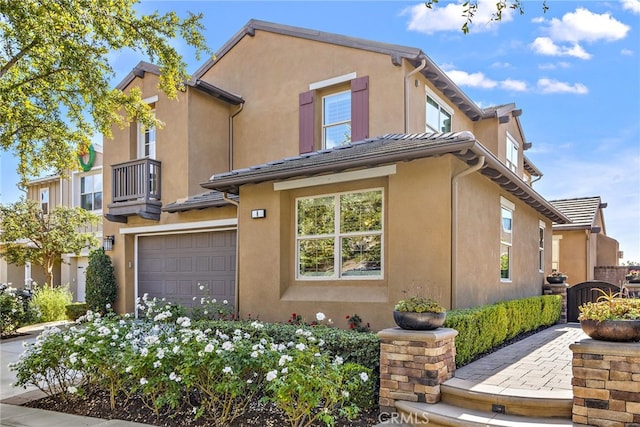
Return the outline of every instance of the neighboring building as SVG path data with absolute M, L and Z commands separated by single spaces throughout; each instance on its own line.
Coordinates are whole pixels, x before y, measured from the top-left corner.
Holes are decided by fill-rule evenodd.
M 618 241 L 607 236 L 603 210 L 607 207 L 607 203 L 602 203 L 599 196 L 591 197 L 577 198 L 549 201 L 572 222 L 561 224 L 553 224 L 552 268 L 567 274 L 568 278 L 567 283 L 574 284 L 595 280 L 594 267 L 617 266 L 619 262 L 619 245 Z
M 421 50 L 252 20 L 196 72 L 176 101 L 170 101 L 157 90 L 158 68 L 143 61 L 117 86 L 123 90 L 138 86 L 164 127 L 157 130 L 134 125 L 124 130 L 114 127 L 114 141 L 105 141 L 105 164 L 111 165 L 111 179 L 105 179 L 106 209 L 105 235 L 116 235 L 112 256 L 120 288 L 119 311 L 133 311 L 137 295 L 163 296 L 187 304 L 204 293 L 236 303 L 241 316 L 259 316 L 262 320 L 285 321 L 293 311 L 311 319 L 318 310 L 335 320 L 356 312 L 376 329 L 392 325 L 392 306 L 408 291 L 435 296 L 452 309 L 541 294 L 544 277 L 551 269 L 551 223 L 566 224 L 570 220 L 530 187 L 542 174 L 522 153 L 529 148 L 515 103 L 481 110 Z
M 42 210 L 46 214 L 59 206 L 74 207 L 82 207 L 102 217 L 103 155 L 101 145 L 91 146 L 92 152 L 85 155 L 78 171 L 69 171 L 67 179 L 57 175 L 49 176 L 29 181 L 26 190 L 26 199 L 38 201 Z M 54 267 L 54 275 L 55 285 L 68 284 L 73 295 L 75 301 L 84 301 L 85 295 L 85 274 L 88 263 L 88 256 L 90 249 L 86 247 L 78 257 L 74 254 L 65 254 L 62 258 L 62 263 Z M 32 281 L 44 285 L 46 275 L 41 267 L 29 263 L 23 267 L 8 264 L 6 282 L 12 282 L 14 287 L 30 286 Z M 102 243 L 102 223 L 94 227 L 90 226 L 87 231 L 94 232 L 98 241 Z

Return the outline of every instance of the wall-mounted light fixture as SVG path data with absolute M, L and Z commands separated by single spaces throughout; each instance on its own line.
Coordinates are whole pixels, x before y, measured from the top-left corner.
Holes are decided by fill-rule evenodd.
M 113 235 L 108 235 L 103 238 L 103 249 L 106 251 L 111 251 L 113 250 L 113 246 L 115 242 L 115 236 Z
M 251 218 L 254 219 L 265 218 L 266 216 L 266 209 L 255 209 L 251 211 Z

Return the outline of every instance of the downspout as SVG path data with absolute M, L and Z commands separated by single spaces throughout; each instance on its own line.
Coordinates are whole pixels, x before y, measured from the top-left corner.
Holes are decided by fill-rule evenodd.
M 409 87 L 408 82 L 411 77 L 422 70 L 426 67 L 426 58 L 423 57 L 420 65 L 409 73 L 405 78 L 404 82 L 405 100 L 404 113 L 405 117 L 405 121 L 404 134 L 408 133 L 409 125 Z
M 241 103 L 237 111 L 229 116 L 229 142 L 228 140 L 229 148 L 228 146 L 229 152 L 229 171 L 233 170 L 233 120 L 243 109 L 244 103 Z M 225 198 L 225 200 L 229 200 Z
M 239 268 L 238 270 L 239 262 L 239 255 L 238 232 L 238 227 L 236 230 L 236 239 L 235 272 L 235 284 L 236 288 L 234 306 L 234 313 L 238 319 L 239 311 L 239 291 L 238 287 L 239 281 Z M 223 199 L 232 205 L 236 206 L 236 218 L 238 219 L 239 202 L 231 199 L 228 197 L 227 192 L 223 192 L 222 195 Z
M 478 157 L 478 163 L 465 169 L 453 176 L 451 184 L 451 288 L 450 309 L 455 309 L 457 306 L 457 247 L 458 225 L 458 189 L 457 185 L 459 180 L 463 177 L 479 170 L 484 166 L 485 156 L 482 155 Z
M 245 103 L 241 103 L 238 109 L 234 113 L 229 116 L 229 138 L 228 142 L 229 158 L 228 157 L 229 165 L 229 171 L 233 170 L 233 154 L 234 150 L 233 135 L 233 120 L 243 109 Z M 239 261 L 238 228 L 237 227 L 236 232 L 235 280 L 236 291 L 235 293 L 234 310 L 236 317 L 238 317 L 239 311 L 239 294 L 238 287 L 239 269 L 238 270 Z M 238 220 L 239 214 L 238 216 L 239 203 L 236 201 L 228 198 L 227 193 L 223 191 L 222 195 L 223 199 L 236 207 L 236 219 Z

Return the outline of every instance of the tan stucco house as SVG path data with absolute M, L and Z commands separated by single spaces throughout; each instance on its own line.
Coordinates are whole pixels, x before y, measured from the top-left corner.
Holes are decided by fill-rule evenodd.
M 114 140 L 105 141 L 104 162 L 111 167 L 104 185 L 106 204 L 104 234 L 116 236 L 112 256 L 120 288 L 119 311 L 133 311 L 136 297 L 146 293 L 188 303 L 204 293 L 235 302 L 240 315 L 285 322 L 293 311 L 311 319 L 319 310 L 335 320 L 357 313 L 376 330 L 392 325 L 392 307 L 408 290 L 436 297 L 452 309 L 541 294 L 545 275 L 551 270 L 552 223 L 565 224 L 570 219 L 533 189 L 531 183 L 543 175 L 523 154 L 529 146 L 520 123 L 521 110 L 512 104 L 480 109 L 421 50 L 260 21 L 251 20 L 193 75 L 176 102 L 168 100 L 157 89 L 159 69 L 143 61 L 117 86 L 124 91 L 137 86 L 165 127 L 149 130 L 135 124 L 124 130 L 114 127 Z
M 556 200 L 551 200 L 550 203 L 563 213 L 572 222 L 561 224 L 553 224 L 552 268 L 567 274 L 568 278 L 567 283 L 576 284 L 596 279 L 594 272 L 594 267 L 601 266 L 618 266 L 620 255 L 618 241 L 607 236 L 603 209 L 607 208 L 607 203 L 603 203 L 598 196 Z
M 70 171 L 63 175 L 51 175 L 29 181 L 26 187 L 26 199 L 37 201 L 45 214 L 60 206 L 71 207 L 80 207 L 90 211 L 99 216 L 103 214 L 102 206 L 103 192 L 103 153 L 102 146 L 98 144 L 91 144 L 89 152 L 79 159 L 78 170 Z M 62 261 L 54 267 L 54 285 L 68 284 L 74 300 L 83 302 L 85 298 L 85 277 L 89 253 L 92 248 L 85 248 L 79 255 L 73 254 L 63 254 Z M 24 266 L 8 265 L 4 260 L 0 260 L 4 265 L 5 277 L 0 277 L 0 282 L 10 282 L 15 287 L 28 287 L 34 282 L 44 285 L 46 276 L 45 272 L 41 267 L 28 263 Z M 103 241 L 102 222 L 95 226 L 89 226 L 88 230 L 81 231 L 91 231 L 102 245 Z

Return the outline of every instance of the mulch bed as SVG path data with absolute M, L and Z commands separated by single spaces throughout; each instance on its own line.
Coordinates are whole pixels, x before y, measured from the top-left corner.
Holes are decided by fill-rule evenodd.
M 26 403 L 24 406 L 109 420 L 116 419 L 137 422 L 157 426 L 177 427 L 198 426 L 215 426 L 213 420 L 202 417 L 196 420 L 190 407 L 185 406 L 176 410 L 172 410 L 157 416 L 137 398 L 132 398 L 123 405 L 124 399 L 116 399 L 116 409 L 111 411 L 108 391 L 96 391 L 81 397 L 77 396 L 65 402 L 59 399 L 48 397 Z M 286 418 L 273 404 L 261 404 L 257 398 L 246 412 L 239 418 L 234 421 L 229 427 L 247 427 L 251 426 L 272 427 L 283 427 L 288 425 Z M 380 418 L 377 409 L 361 413 L 357 418 L 350 421 L 343 419 L 338 419 L 335 426 L 352 427 L 372 427 L 387 418 Z M 326 426 L 322 422 L 313 426 Z

